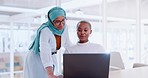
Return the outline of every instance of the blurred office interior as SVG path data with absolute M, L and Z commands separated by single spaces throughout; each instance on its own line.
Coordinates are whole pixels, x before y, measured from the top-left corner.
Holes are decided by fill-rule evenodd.
M 67 14 L 67 24 L 69 28 L 69 32 L 70 38 L 73 43 L 77 43 L 76 26 L 77 22 L 81 20 L 89 20 L 92 25 L 92 29 L 93 31 L 90 38 L 90 42 L 97 43 L 98 43 L 104 46 L 107 51 L 112 52 L 120 52 L 121 55 L 126 69 L 131 68 L 133 64 L 135 62 L 148 64 L 148 0 L 0 0 L 0 78 L 23 78 L 23 66 L 25 55 L 28 51 L 28 47 L 33 39 L 36 30 L 42 23 L 47 21 L 47 14 L 48 10 L 54 6 L 59 6 L 66 10 Z M 61 64 L 62 56 L 61 56 L 64 50 L 63 47 L 60 51 L 59 56 L 59 67 Z

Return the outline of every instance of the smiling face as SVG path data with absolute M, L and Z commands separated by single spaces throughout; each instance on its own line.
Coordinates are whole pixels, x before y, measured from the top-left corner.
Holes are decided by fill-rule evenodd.
M 85 22 L 80 22 L 79 24 L 78 22 L 77 29 L 77 35 L 79 39 L 79 43 L 84 43 L 88 42 L 89 35 L 92 33 L 91 27 L 89 23 Z
M 58 29 L 58 30 L 62 30 L 64 28 L 65 24 L 65 20 L 66 20 L 64 16 L 60 16 L 56 18 L 53 22 L 54 27 Z

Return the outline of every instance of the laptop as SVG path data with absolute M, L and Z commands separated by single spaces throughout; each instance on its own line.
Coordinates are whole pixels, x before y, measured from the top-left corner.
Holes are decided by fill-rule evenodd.
M 63 57 L 63 72 L 64 78 L 108 78 L 109 74 L 110 54 L 108 53 L 99 53 L 97 54 L 64 54 Z

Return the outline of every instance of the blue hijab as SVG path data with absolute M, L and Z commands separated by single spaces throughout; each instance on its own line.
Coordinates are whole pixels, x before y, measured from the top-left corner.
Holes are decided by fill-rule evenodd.
M 58 17 L 60 16 L 64 16 L 66 19 L 66 13 L 62 8 L 58 7 L 56 7 L 52 8 L 52 9 L 48 11 L 48 16 L 47 14 L 48 18 L 48 21 L 47 22 L 42 24 L 38 29 L 34 40 L 30 47 L 29 46 L 29 50 L 31 50 L 35 53 L 37 54 L 41 51 L 39 50 L 40 44 L 39 45 L 40 38 L 40 33 L 43 28 L 48 27 L 52 33 L 56 35 L 61 36 L 64 31 L 65 27 L 64 25 L 64 28 L 62 30 L 58 30 L 58 29 L 54 27 L 52 22 Z

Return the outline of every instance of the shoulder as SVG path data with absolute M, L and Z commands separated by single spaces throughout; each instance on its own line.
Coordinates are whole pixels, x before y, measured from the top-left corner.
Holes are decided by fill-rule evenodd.
M 79 46 L 75 45 L 77 44 L 73 45 L 67 48 L 68 50 L 69 48 L 69 50 Z
M 90 45 L 90 47 L 96 48 L 100 50 L 101 51 L 105 51 L 105 48 L 100 44 L 92 43 L 88 44 Z
M 103 47 L 99 44 L 93 43 L 88 44 L 91 46 L 93 46 L 96 47 L 94 46 L 99 47 Z
M 50 29 L 47 27 L 46 27 L 42 29 L 41 32 L 42 33 L 51 33 Z
M 77 48 L 78 47 L 75 43 L 75 45 L 73 45 L 69 47 L 66 48 L 67 51 L 70 52 Z
M 48 27 L 46 27 L 41 30 L 42 31 L 50 31 Z

